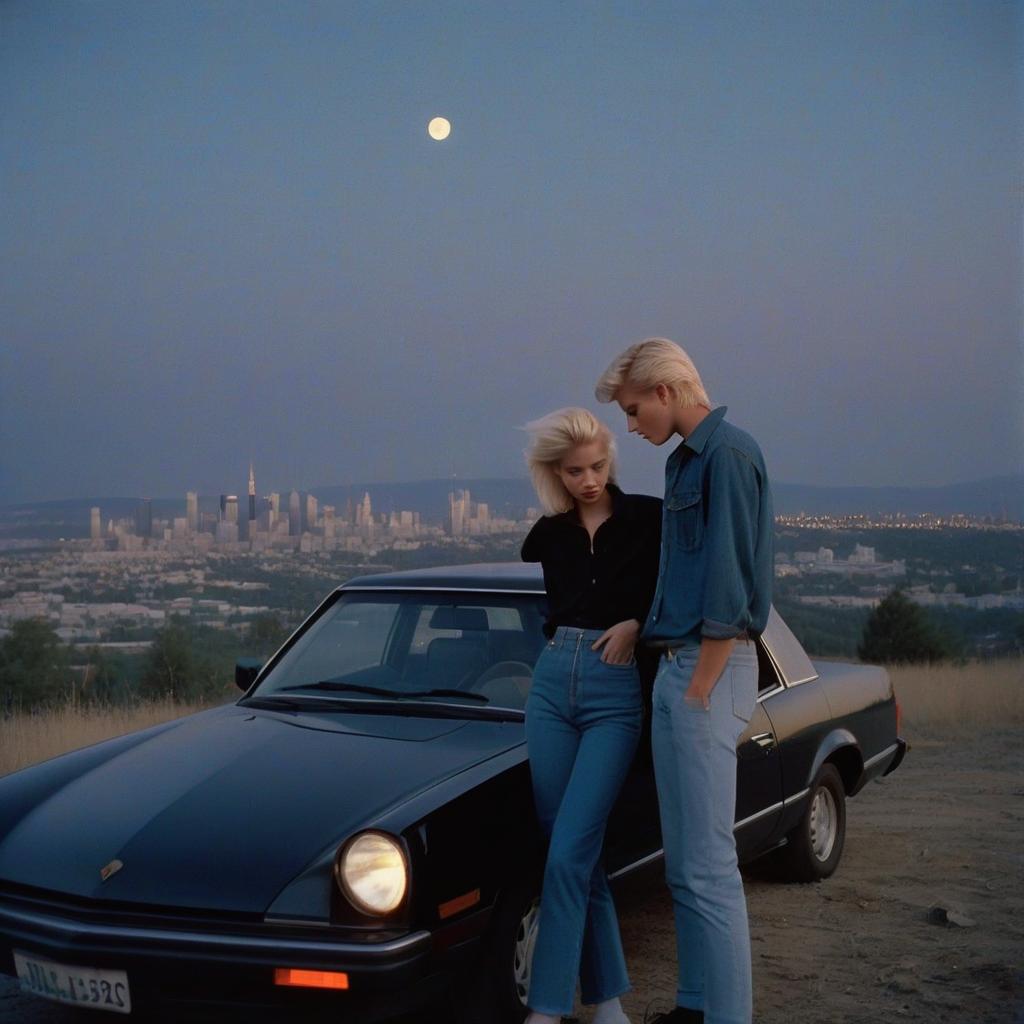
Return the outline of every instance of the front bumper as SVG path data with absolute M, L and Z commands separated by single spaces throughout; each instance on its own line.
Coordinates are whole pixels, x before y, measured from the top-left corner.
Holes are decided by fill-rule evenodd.
M 439 993 L 450 979 L 454 965 L 452 955 L 434 956 L 434 938 L 429 931 L 357 933 L 350 929 L 244 921 L 219 921 L 124 913 L 63 903 L 40 896 L 0 892 L 0 972 L 14 975 L 14 950 L 73 966 L 127 971 L 134 1005 L 142 1009 L 148 1002 L 274 1007 L 325 1004 L 335 1007 L 341 1020 L 351 1014 L 360 1021 L 422 1004 Z M 326 991 L 279 987 L 274 984 L 274 969 L 282 967 L 345 972 L 350 976 L 348 991 Z

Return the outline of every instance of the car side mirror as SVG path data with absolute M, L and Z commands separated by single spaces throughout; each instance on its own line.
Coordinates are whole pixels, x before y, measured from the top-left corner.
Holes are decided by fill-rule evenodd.
M 235 685 L 244 692 L 248 690 L 264 666 L 264 661 L 260 658 L 240 658 L 236 661 L 235 670 Z

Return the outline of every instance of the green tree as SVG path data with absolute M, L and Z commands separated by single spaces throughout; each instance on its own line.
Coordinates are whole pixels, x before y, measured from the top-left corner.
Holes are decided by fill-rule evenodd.
M 255 654 L 264 655 L 272 654 L 287 638 L 290 634 L 291 630 L 283 624 L 278 616 L 272 613 L 264 613 L 255 617 L 249 626 L 246 635 L 246 647 L 252 650 Z
M 82 691 L 84 697 L 93 701 L 109 703 L 122 703 L 129 696 L 130 690 L 124 672 L 124 667 L 120 660 L 112 657 L 102 648 L 94 644 L 85 651 L 86 661 Z
M 915 663 L 940 661 L 950 656 L 949 646 L 931 624 L 924 610 L 897 589 L 890 592 L 871 613 L 865 625 L 857 655 L 862 661 L 878 663 Z
M 169 699 L 177 701 L 190 699 L 197 690 L 197 668 L 189 629 L 180 618 L 174 617 L 162 629 L 158 630 L 148 654 L 139 684 L 139 691 L 142 696 L 152 699 Z
M 0 643 L 0 707 L 7 708 L 15 706 L 30 707 L 55 698 L 70 690 L 69 651 L 48 623 L 41 619 L 25 619 L 13 623 L 10 633 Z

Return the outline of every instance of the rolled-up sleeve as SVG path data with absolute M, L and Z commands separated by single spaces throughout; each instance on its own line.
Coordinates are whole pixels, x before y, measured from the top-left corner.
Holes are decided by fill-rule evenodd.
M 763 482 L 756 466 L 742 451 L 723 445 L 710 455 L 707 472 L 707 500 L 709 513 L 705 527 L 706 572 L 702 616 L 701 635 L 710 639 L 730 639 L 746 631 L 751 624 L 750 610 L 757 576 L 757 543 Z

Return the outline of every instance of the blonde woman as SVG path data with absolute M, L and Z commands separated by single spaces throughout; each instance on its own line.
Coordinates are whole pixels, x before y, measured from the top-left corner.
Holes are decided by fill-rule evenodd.
M 662 502 L 653 497 L 624 494 L 615 484 L 615 443 L 610 431 L 585 409 L 566 407 L 528 425 L 532 441 L 526 454 L 532 480 L 545 513 L 523 542 L 522 559 L 542 564 L 550 609 L 544 630 L 549 640 L 536 665 L 526 711 L 526 732 L 537 815 L 550 840 L 544 876 L 538 930 L 532 965 L 527 1024 L 555 1024 L 572 1009 L 578 977 L 584 1003 L 596 1005 L 593 1024 L 629 1024 L 618 999 L 629 987 L 615 910 L 600 859 L 606 823 L 634 755 L 642 727 L 643 705 L 634 649 L 657 582 Z

